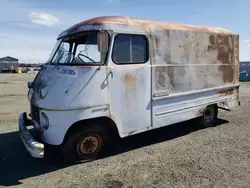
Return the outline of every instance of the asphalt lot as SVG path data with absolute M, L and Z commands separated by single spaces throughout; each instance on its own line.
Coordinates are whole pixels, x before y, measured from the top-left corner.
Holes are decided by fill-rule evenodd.
M 29 111 L 29 104 L 27 98 L 27 81 L 31 81 L 35 76 L 31 74 L 23 74 L 19 75 L 1 74 L 0 79 L 0 186 L 7 187 L 11 186 L 30 187 L 110 187 L 118 188 L 125 187 L 207 187 L 216 187 L 220 188 L 227 187 L 250 187 L 250 83 L 242 83 L 240 89 L 240 94 L 241 106 L 230 112 L 224 111 L 219 111 L 219 120 L 217 126 L 205 129 L 200 129 L 190 121 L 166 127 L 129 137 L 118 141 L 110 153 L 106 154 L 103 158 L 89 163 L 70 165 L 70 166 L 63 164 L 59 161 L 47 161 L 32 158 L 26 151 L 21 142 L 17 130 L 17 120 L 20 113 L 24 111 Z

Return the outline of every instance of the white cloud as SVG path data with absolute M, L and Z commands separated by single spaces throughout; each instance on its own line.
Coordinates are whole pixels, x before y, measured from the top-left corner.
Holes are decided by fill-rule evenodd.
M 0 57 L 7 56 L 12 56 L 18 58 L 20 62 L 46 62 L 53 47 L 56 41 L 56 39 L 59 33 L 71 26 L 86 19 L 107 14 L 108 13 L 104 10 L 96 12 L 87 9 L 84 11 L 77 9 L 69 9 L 49 8 L 51 7 L 43 8 L 39 8 L 39 6 L 30 6 L 35 4 L 39 1 L 15 0 L 0 0 L 1 2 L 0 10 L 2 15 L 9 15 L 7 16 L 0 16 Z M 119 0 L 112 0 L 111 3 L 119 2 Z M 103 0 L 107 3 L 109 0 Z M 115 15 L 119 14 L 118 10 Z
M 30 17 L 31 23 L 39 25 L 52 26 L 59 24 L 59 17 L 58 19 L 55 15 L 47 13 L 39 12 L 33 12 L 28 15 L 29 19 Z
M 247 42 L 247 44 L 250 48 L 250 39 L 244 41 L 246 44 Z

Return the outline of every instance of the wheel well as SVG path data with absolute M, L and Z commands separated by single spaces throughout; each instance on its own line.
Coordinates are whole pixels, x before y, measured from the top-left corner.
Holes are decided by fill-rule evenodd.
M 111 119 L 107 117 L 97 117 L 99 118 L 95 118 L 83 120 L 78 121 L 71 125 L 69 129 L 68 129 L 64 138 L 64 141 L 78 129 L 88 125 L 91 124 L 98 123 L 98 124 L 106 126 L 108 130 L 112 135 L 116 137 L 119 136 L 119 133 L 116 125 L 114 121 Z

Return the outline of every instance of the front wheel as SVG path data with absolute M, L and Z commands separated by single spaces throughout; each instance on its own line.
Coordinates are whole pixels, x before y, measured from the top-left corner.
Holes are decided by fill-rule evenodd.
M 210 127 L 215 125 L 217 120 L 218 113 L 218 109 L 217 105 L 213 104 L 215 105 L 210 105 L 205 108 L 203 114 L 203 116 L 199 118 L 199 122 L 202 126 L 203 127 Z
M 109 144 L 110 144 L 109 140 L 110 138 L 108 135 L 107 130 L 106 130 L 100 126 L 86 126 L 86 127 L 78 129 L 68 138 L 62 146 L 62 154 L 64 159 L 71 162 L 76 161 L 86 162 L 94 160 L 98 158 L 101 154 L 105 147 Z

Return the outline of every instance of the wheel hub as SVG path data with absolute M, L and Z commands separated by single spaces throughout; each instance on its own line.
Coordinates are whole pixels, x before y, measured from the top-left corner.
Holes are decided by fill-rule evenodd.
M 88 136 L 84 138 L 80 143 L 80 147 L 78 148 L 78 152 L 82 154 L 85 154 L 86 155 L 94 153 L 97 149 L 99 145 L 99 141 L 97 137 L 93 136 Z

